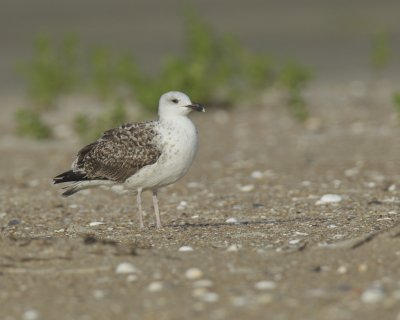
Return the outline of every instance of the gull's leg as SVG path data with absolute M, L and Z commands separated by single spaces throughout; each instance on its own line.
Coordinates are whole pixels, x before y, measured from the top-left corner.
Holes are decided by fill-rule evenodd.
M 158 229 L 162 227 L 160 216 L 158 204 L 157 191 L 158 190 L 153 190 L 153 197 L 152 195 L 154 209 L 156 218 L 156 226 Z
M 137 191 L 137 196 L 138 214 L 140 226 L 140 228 L 144 228 L 143 218 L 142 205 L 141 196 L 142 190 L 140 187 Z

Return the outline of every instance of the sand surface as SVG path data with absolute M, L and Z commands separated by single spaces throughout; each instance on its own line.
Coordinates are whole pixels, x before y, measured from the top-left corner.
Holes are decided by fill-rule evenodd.
M 49 183 L 51 178 L 67 168 L 80 144 L 75 140 L 66 138 L 46 143 L 15 138 L 12 134 L 11 107 L 3 112 L 0 148 L 0 229 L 0 318 L 5 320 L 22 319 L 362 319 L 400 319 L 400 170 L 399 128 L 389 98 L 392 84 L 384 83 L 362 97 L 354 85 L 314 86 L 306 93 L 313 117 L 304 127 L 289 116 L 279 95 L 268 93 L 258 107 L 246 106 L 226 111 L 208 109 L 207 113 L 194 115 L 201 139 L 199 154 L 192 169 L 183 180 L 160 191 L 160 206 L 165 227 L 161 230 L 155 230 L 150 196 L 145 196 L 145 230 L 138 229 L 135 197 L 121 196 L 101 190 L 93 190 L 65 199 L 59 196 L 60 191 Z M 321 203 L 321 197 L 330 194 L 337 195 L 335 203 Z M 55 127 L 64 118 L 53 116 Z M 194 251 L 180 251 L 181 246 L 190 246 Z

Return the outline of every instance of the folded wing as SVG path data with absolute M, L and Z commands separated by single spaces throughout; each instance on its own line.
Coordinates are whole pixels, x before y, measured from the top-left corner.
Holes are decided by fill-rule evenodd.
M 86 146 L 79 151 L 70 171 L 65 172 L 54 178 L 54 183 L 72 182 L 92 180 L 109 180 L 117 182 L 123 182 L 145 166 L 153 164 L 158 160 L 161 154 L 161 146 L 159 142 L 159 135 L 155 128 L 156 121 L 128 124 L 106 131 L 99 140 Z

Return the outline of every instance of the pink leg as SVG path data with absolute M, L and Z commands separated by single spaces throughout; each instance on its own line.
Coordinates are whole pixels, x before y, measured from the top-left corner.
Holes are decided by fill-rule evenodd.
M 142 206 L 141 197 L 142 189 L 138 189 L 137 193 L 137 197 L 138 213 L 139 220 L 140 226 L 140 228 L 144 228 L 143 217 Z
M 157 191 L 158 190 L 153 190 L 153 195 L 152 200 L 153 198 L 153 204 L 156 217 L 156 226 L 158 229 L 162 227 L 160 216 L 158 204 Z

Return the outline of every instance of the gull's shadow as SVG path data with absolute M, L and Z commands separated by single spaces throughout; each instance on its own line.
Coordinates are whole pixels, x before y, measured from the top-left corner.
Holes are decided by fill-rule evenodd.
M 193 223 L 177 224 L 171 224 L 165 225 L 168 227 L 178 229 L 196 228 L 203 227 L 215 227 L 232 226 L 255 225 L 265 225 L 269 224 L 276 225 L 281 225 L 291 223 L 295 223 L 318 222 L 326 222 L 330 219 L 318 217 L 314 218 L 309 218 L 299 217 L 292 219 L 268 219 L 249 221 L 240 221 L 236 223 L 218 222 Z

